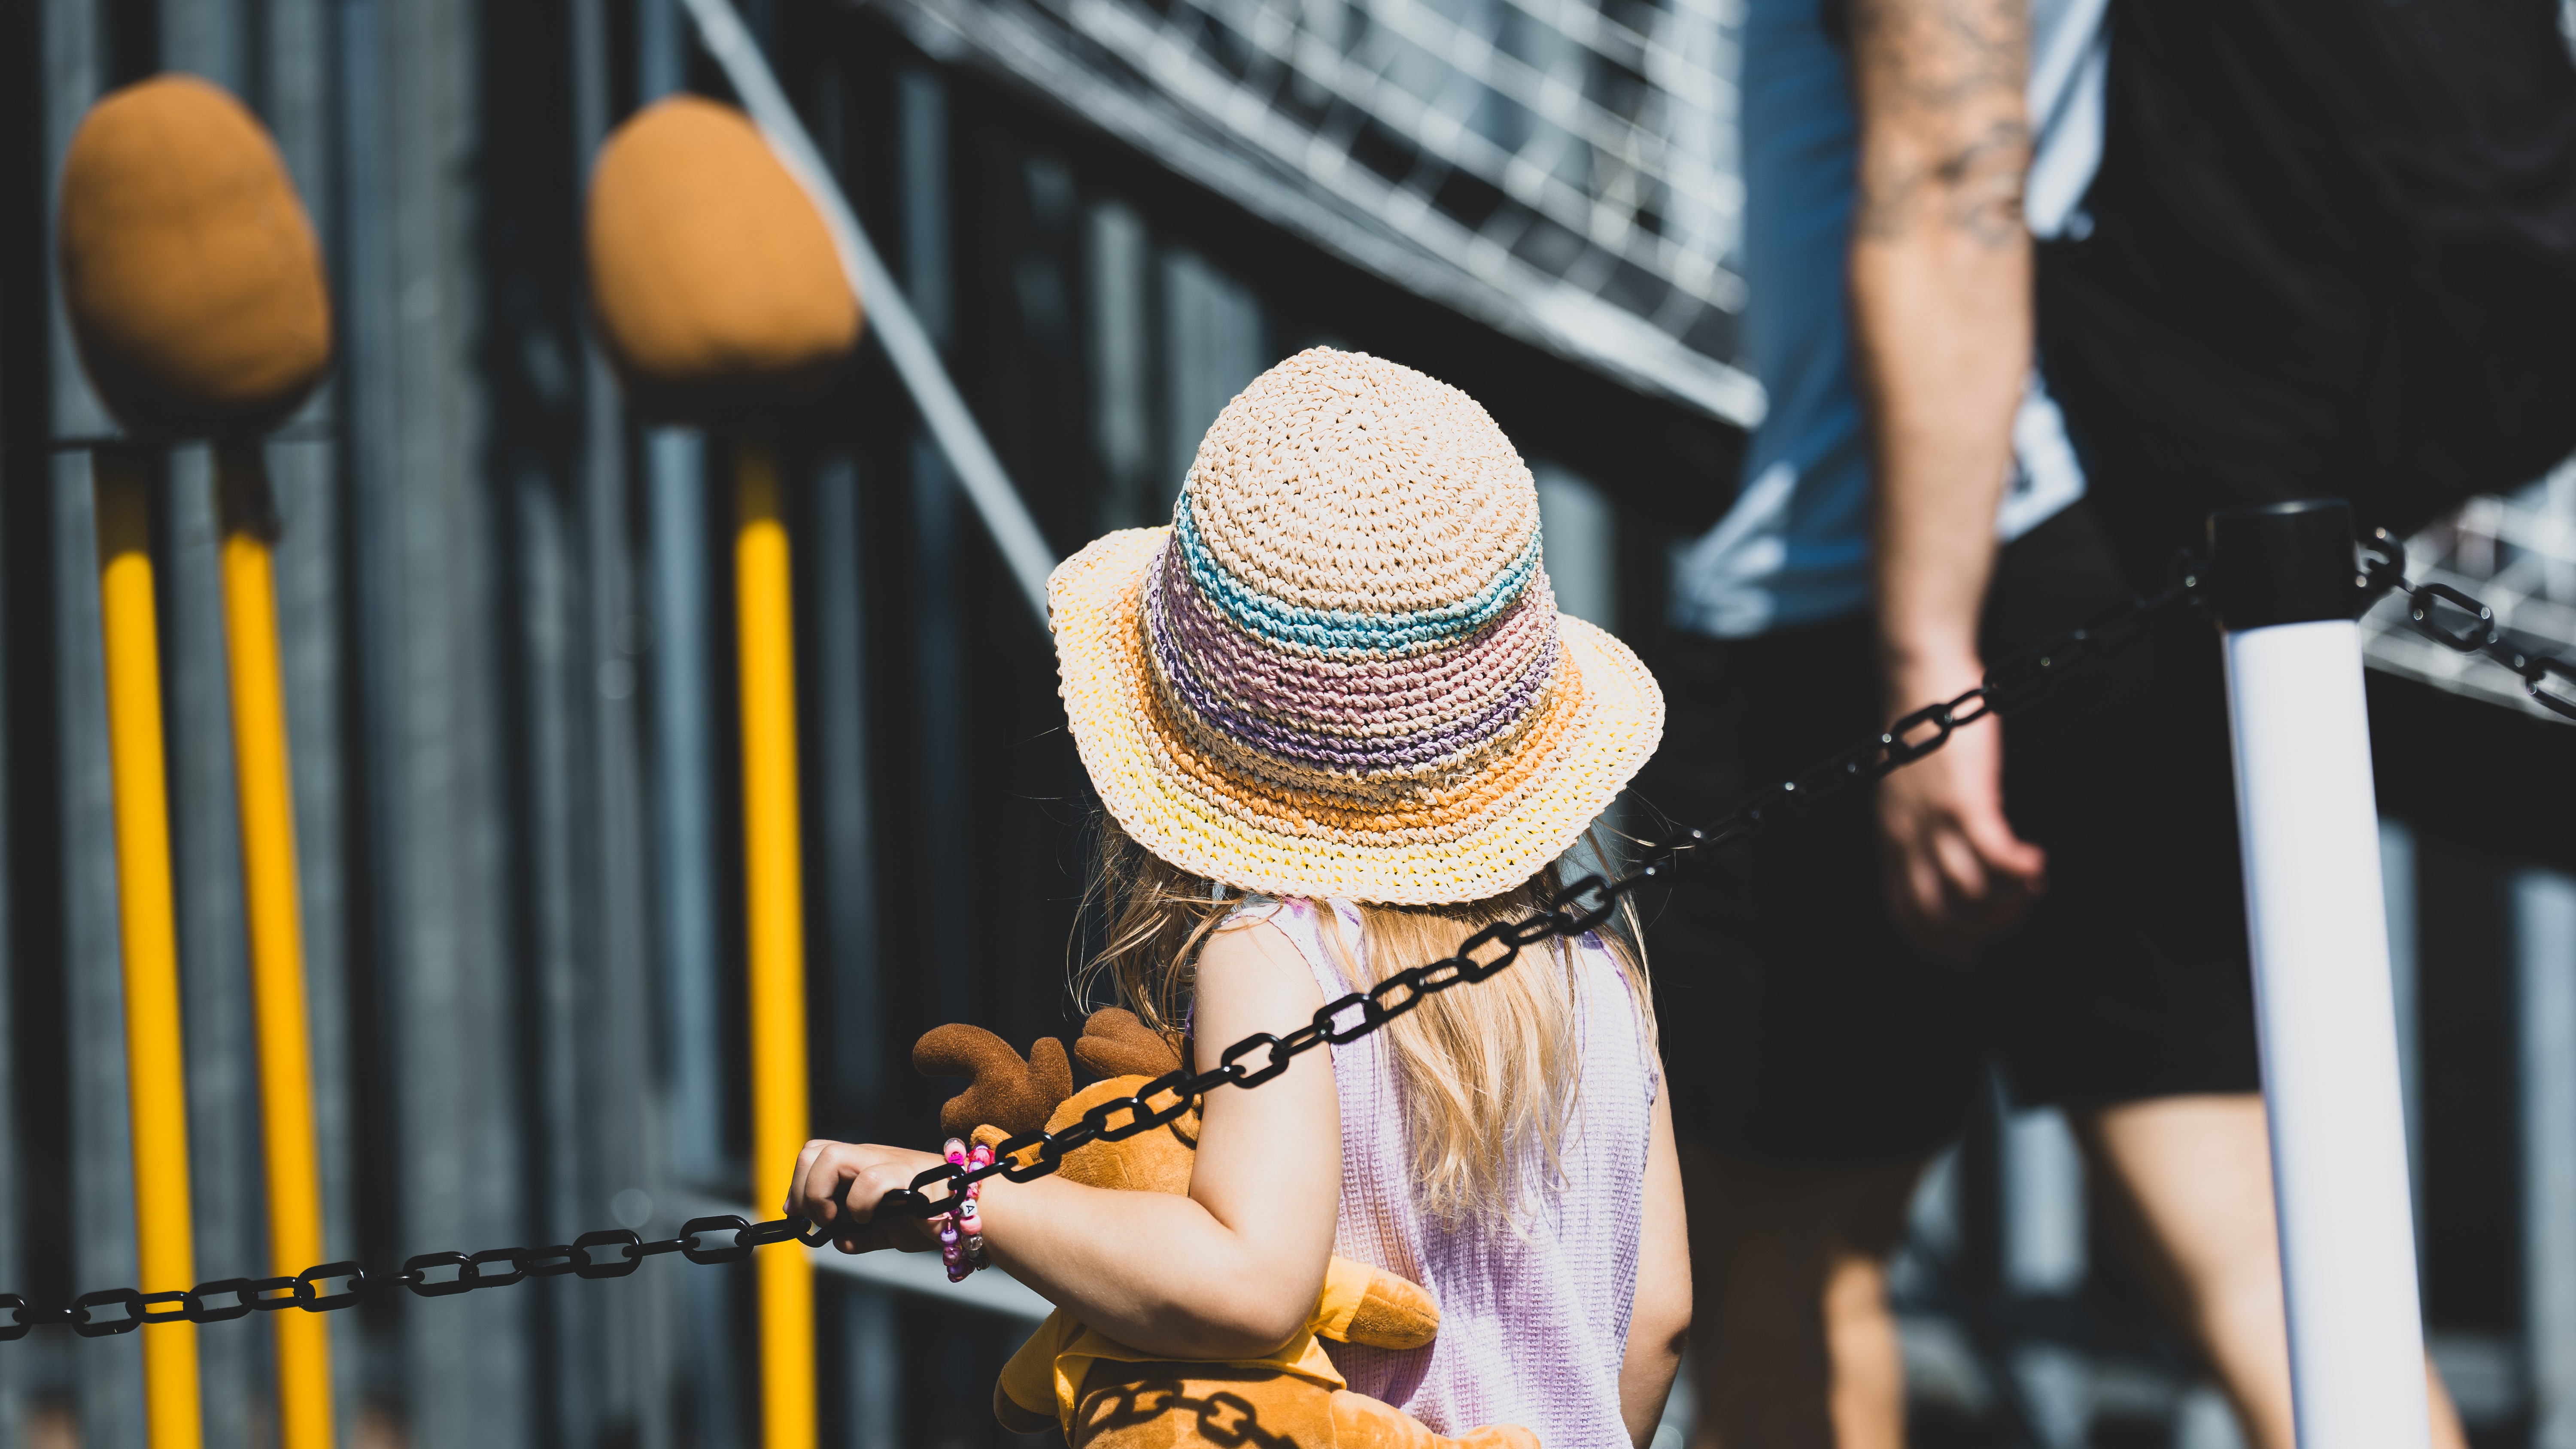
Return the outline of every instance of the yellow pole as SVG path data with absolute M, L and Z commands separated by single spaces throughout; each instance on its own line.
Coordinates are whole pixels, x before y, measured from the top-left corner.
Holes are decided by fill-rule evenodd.
M 788 541 L 780 518 L 775 461 L 764 442 L 746 438 L 737 443 L 735 564 L 743 760 L 751 1066 L 753 1202 L 772 1201 L 807 1137 L 807 1074 L 801 862 Z M 759 1248 L 764 1449 L 813 1449 L 817 1441 L 813 1295 L 810 1264 L 803 1246 L 792 1241 Z
M 153 572 L 150 556 L 145 454 L 111 445 L 92 453 L 122 943 L 132 1165 L 136 1205 L 140 1288 L 148 1294 L 194 1287 L 189 1161 Z M 202 1438 L 196 1327 L 184 1324 L 157 1326 L 143 1335 L 149 1449 L 196 1449 Z
M 266 1152 L 271 1274 L 285 1276 L 325 1261 L 289 768 L 272 565 L 275 511 L 260 443 L 235 440 L 216 446 L 216 480 L 242 854 Z M 270 1315 L 276 1340 L 280 1449 L 329 1449 L 333 1441 L 327 1320 L 318 1315 L 292 1311 Z

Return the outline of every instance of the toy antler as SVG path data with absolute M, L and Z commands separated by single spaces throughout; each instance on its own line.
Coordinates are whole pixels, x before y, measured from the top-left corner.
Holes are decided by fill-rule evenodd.
M 935 1028 L 918 1040 L 912 1057 L 917 1070 L 928 1077 L 971 1077 L 970 1088 L 943 1104 L 940 1122 L 945 1133 L 962 1139 L 983 1123 L 998 1126 L 1013 1136 L 1041 1130 L 1051 1114 L 1073 1092 L 1071 1070 L 1062 1042 L 1054 1038 L 1038 1038 L 1026 1060 L 994 1033 L 970 1024 L 956 1023 Z
M 1036 1040 L 1026 1061 L 999 1036 L 981 1027 L 960 1023 L 939 1027 L 921 1037 L 913 1052 L 914 1067 L 926 1076 L 972 1078 L 969 1088 L 943 1105 L 940 1123 L 948 1135 L 964 1138 L 980 1125 L 992 1125 L 1012 1136 L 1042 1130 L 1052 1114 L 1073 1092 L 1071 1069 L 1063 1043 L 1053 1037 Z M 1087 1072 L 1102 1078 L 1134 1076 L 1159 1077 L 1182 1065 L 1180 1052 L 1168 1037 L 1151 1029 L 1124 1008 L 1105 1008 L 1091 1014 L 1072 1052 Z
M 1086 1021 L 1083 1034 L 1074 1047 L 1074 1056 L 1086 1070 L 1102 1078 L 1129 1076 L 1159 1077 L 1182 1066 L 1181 1054 L 1167 1037 L 1145 1026 L 1132 1012 L 1114 1007 L 1095 1011 Z

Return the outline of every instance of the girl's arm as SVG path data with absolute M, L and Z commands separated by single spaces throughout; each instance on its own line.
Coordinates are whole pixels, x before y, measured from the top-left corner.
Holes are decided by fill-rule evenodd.
M 1656 1097 L 1643 1193 L 1643 1223 L 1629 1334 L 1620 1379 L 1622 1417 L 1634 1446 L 1646 1449 L 1657 1428 L 1680 1362 L 1693 1310 L 1684 1198 L 1669 1107 L 1669 1074 Z
M 979 1207 L 988 1258 L 1084 1323 L 1143 1352 L 1188 1359 L 1240 1358 L 1269 1354 L 1306 1323 L 1320 1292 L 1334 1237 L 1340 1182 L 1338 1102 L 1327 1047 L 1300 1056 L 1283 1075 L 1252 1090 L 1221 1088 L 1206 1095 L 1190 1196 L 1095 1189 L 1052 1176 L 1017 1185 L 997 1176 L 982 1183 Z M 1201 1071 L 1212 1068 L 1225 1045 L 1259 1030 L 1282 1036 L 1308 1020 L 1324 999 L 1299 953 L 1275 927 L 1261 923 L 1221 931 L 1209 940 L 1198 963 L 1194 1031 Z M 935 1249 L 929 1225 L 908 1219 L 871 1220 L 878 1200 L 939 1160 L 932 1152 L 817 1141 L 804 1148 L 786 1209 L 834 1225 L 843 1252 Z M 1243 1064 L 1256 1069 L 1267 1059 L 1258 1052 Z

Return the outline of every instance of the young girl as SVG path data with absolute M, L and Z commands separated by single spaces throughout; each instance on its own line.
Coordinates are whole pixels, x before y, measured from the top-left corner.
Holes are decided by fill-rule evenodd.
M 1317 348 L 1280 363 L 1237 396 L 1206 434 L 1169 528 L 1114 532 L 1057 568 L 1049 596 L 1070 725 L 1108 816 L 1096 882 L 1113 924 L 1100 964 L 1147 1022 L 1187 1030 L 1198 1070 L 1243 1036 L 1303 1026 L 1323 1002 L 1454 950 L 1482 924 L 1542 908 L 1559 861 L 1656 746 L 1663 712 L 1655 681 L 1616 639 L 1554 611 L 1530 473 L 1484 411 L 1456 389 L 1381 359 Z M 987 1178 L 978 1203 L 985 1256 L 1109 1338 L 1175 1360 L 1259 1357 L 1302 1329 L 1334 1252 L 1421 1282 L 1442 1310 L 1437 1340 L 1417 1351 L 1332 1346 L 1350 1388 L 1407 1409 L 1438 1433 L 1519 1423 L 1552 1449 L 1646 1445 L 1661 1414 L 1691 1310 L 1681 1191 L 1644 976 L 1629 948 L 1595 935 L 1526 949 L 1510 970 L 1442 993 L 1370 1036 L 1304 1054 L 1268 1084 L 1209 1093 L 1188 1197 Z M 872 1210 L 939 1157 L 896 1147 L 814 1142 L 800 1156 L 786 1209 L 831 1224 L 843 1251 L 936 1249 L 933 1225 Z

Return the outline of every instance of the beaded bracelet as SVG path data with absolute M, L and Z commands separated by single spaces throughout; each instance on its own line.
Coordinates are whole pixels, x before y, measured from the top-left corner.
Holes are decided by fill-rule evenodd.
M 961 1212 L 953 1209 L 939 1219 L 936 1232 L 948 1278 L 952 1282 L 961 1281 L 972 1269 L 967 1263 L 962 1249 Z M 943 1156 L 950 1165 L 964 1167 L 968 1161 L 965 1144 L 960 1139 L 952 1138 L 945 1143 Z
M 960 1193 L 957 1207 L 940 1219 L 936 1232 L 949 1281 L 960 1282 L 972 1272 L 987 1266 L 978 1209 L 980 1184 L 969 1184 Z M 950 1164 L 971 1169 L 989 1165 L 995 1158 L 991 1148 L 980 1143 L 970 1150 L 960 1139 L 951 1138 L 946 1142 L 943 1155 Z
M 962 1248 L 969 1271 L 981 1269 L 987 1266 L 979 1212 L 980 1183 L 968 1185 L 958 1212 L 962 1237 Z M 987 1166 L 994 1160 L 993 1149 L 987 1145 L 977 1144 L 968 1151 L 968 1167 L 978 1169 Z

